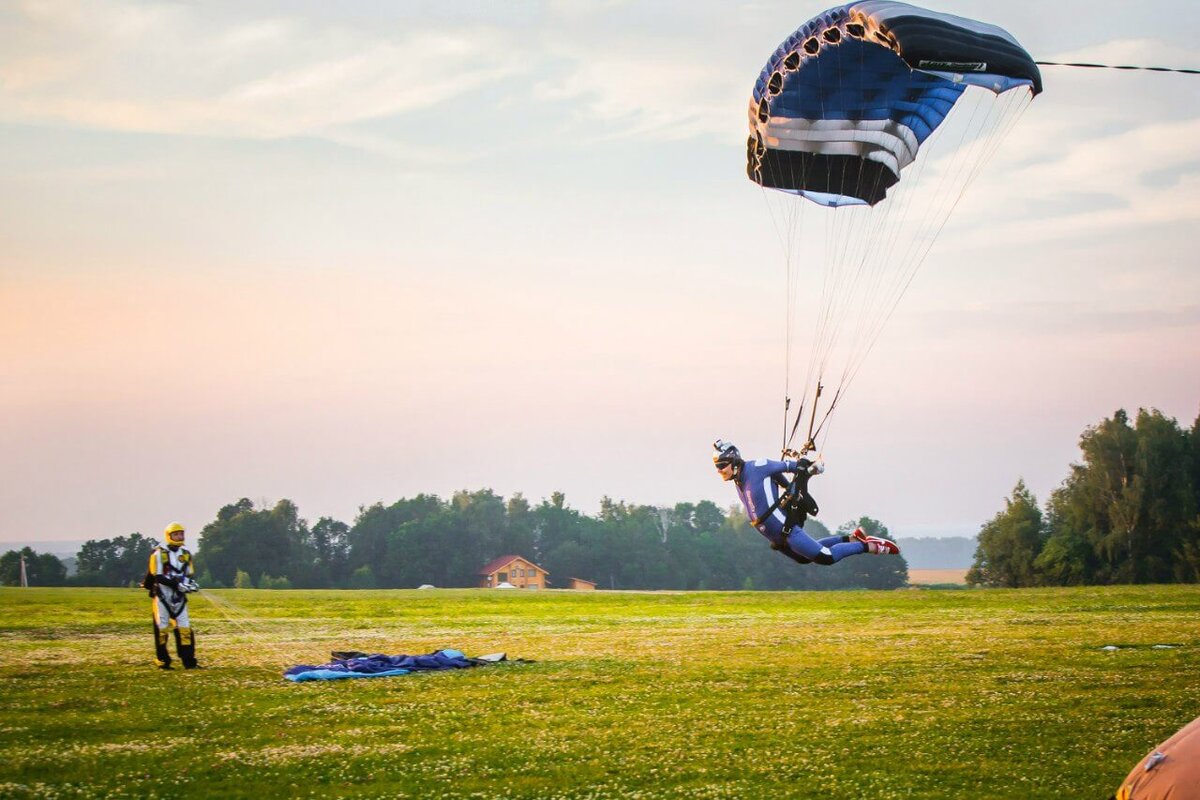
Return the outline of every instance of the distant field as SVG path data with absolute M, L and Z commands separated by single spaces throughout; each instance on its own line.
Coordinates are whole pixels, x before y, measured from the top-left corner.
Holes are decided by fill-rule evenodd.
M 542 798 L 1104 798 L 1152 746 L 1200 713 L 1200 586 L 1006 590 L 803 593 L 727 592 L 665 593 L 438 591 L 222 591 L 213 596 L 236 612 L 230 621 L 201 596 L 193 605 L 203 671 L 163 673 L 152 668 L 148 600 L 134 590 L 0 589 L 0 798 L 266 798 L 281 797 Z M 503 651 L 538 663 L 381 679 L 295 685 L 281 679 L 284 666 L 322 662 L 334 648 L 411 654 L 449 646 L 475 654 Z
M 965 584 L 965 577 L 968 570 L 964 569 L 908 569 L 909 583 L 915 585 L 946 584 Z

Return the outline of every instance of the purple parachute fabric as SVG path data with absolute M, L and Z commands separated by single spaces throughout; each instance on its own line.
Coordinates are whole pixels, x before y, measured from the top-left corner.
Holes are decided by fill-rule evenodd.
M 298 665 L 285 670 L 284 677 L 294 682 L 356 678 L 381 677 L 407 674 L 413 672 L 436 671 L 467 668 L 505 659 L 501 658 L 471 659 L 459 650 L 444 649 L 423 655 L 390 655 L 377 654 L 340 658 L 323 665 Z

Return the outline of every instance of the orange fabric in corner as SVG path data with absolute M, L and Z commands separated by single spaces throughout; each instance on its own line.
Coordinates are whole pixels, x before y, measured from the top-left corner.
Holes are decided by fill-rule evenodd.
M 1124 780 L 1115 794 L 1116 800 L 1200 800 L 1200 717 L 1197 717 L 1143 757 Z

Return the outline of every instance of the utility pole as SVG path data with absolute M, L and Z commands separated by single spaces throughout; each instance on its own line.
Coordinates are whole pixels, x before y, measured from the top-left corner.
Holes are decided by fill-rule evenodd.
M 29 588 L 25 557 L 22 552 L 20 555 L 20 586 L 23 588 Z

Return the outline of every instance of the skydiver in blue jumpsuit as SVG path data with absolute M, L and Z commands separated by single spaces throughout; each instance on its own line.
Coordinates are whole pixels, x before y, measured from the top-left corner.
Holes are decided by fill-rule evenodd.
M 733 480 L 740 498 L 752 525 L 771 542 L 771 547 L 799 563 L 833 564 L 845 557 L 864 553 L 881 554 L 899 554 L 899 547 L 893 542 L 877 537 L 867 536 L 859 527 L 850 535 L 831 536 L 816 540 L 805 532 L 803 524 L 807 517 L 818 513 L 817 504 L 808 492 L 808 482 L 811 477 L 823 473 L 824 466 L 806 459 L 777 461 L 762 459 L 747 463 L 733 444 L 719 440 L 713 445 L 717 452 L 712 459 L 719 473 L 725 481 Z

